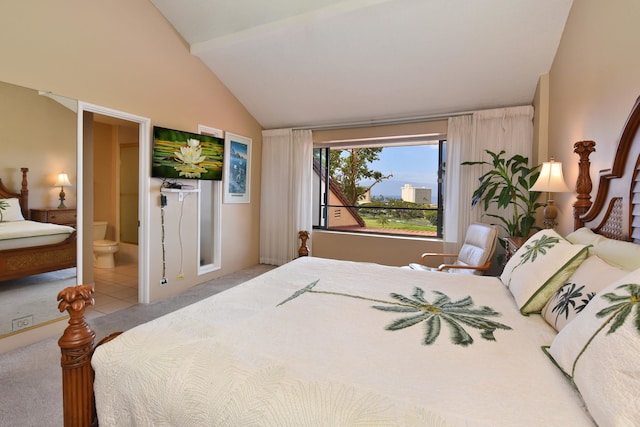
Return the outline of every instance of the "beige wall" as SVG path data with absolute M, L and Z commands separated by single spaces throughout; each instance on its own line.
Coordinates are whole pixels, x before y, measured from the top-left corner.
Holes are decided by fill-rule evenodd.
M 381 236 L 361 234 L 315 230 L 312 237 L 311 248 L 312 255 L 318 257 L 354 261 L 372 262 L 386 265 L 399 266 L 404 266 L 412 262 L 420 262 L 421 253 L 428 252 L 443 253 L 443 245 L 441 240 Z M 433 267 L 438 265 L 443 261 L 435 258 Z
M 94 197 L 93 206 L 93 221 L 106 221 L 109 225 L 105 239 L 118 241 L 115 234 L 116 214 L 116 151 L 117 135 L 115 126 L 101 123 L 95 123 L 93 129 L 94 129 L 93 182 L 93 193 Z
M 593 140 L 597 142 L 596 152 L 591 155 L 593 188 L 597 186 L 597 171 L 611 167 L 617 141 L 626 119 L 640 91 L 640 56 L 638 50 L 640 35 L 640 3 L 636 0 L 575 0 L 549 75 L 549 154 L 563 162 L 565 175 L 568 184 L 573 187 L 577 174 L 577 156 L 573 152 L 573 143 L 580 140 Z M 559 217 L 559 231 L 566 233 L 573 228 L 572 204 L 576 195 L 567 193 L 556 195 L 556 201 L 561 211 Z
M 203 276 L 197 277 L 197 262 L 187 258 L 183 268 L 184 278 L 160 289 L 161 270 L 153 266 L 161 265 L 161 247 L 159 225 L 158 185 L 152 184 L 149 211 L 151 230 L 150 252 L 152 267 L 150 273 L 150 295 L 152 300 L 181 291 L 202 281 L 258 263 L 260 186 L 261 128 L 257 122 L 219 80 L 196 57 L 191 55 L 186 44 L 148 0 L 112 0 L 104 2 L 24 0 L 19 2 L 0 2 L 0 80 L 40 90 L 44 90 L 101 106 L 149 118 L 152 124 L 196 132 L 198 123 L 253 138 L 251 204 L 223 206 L 222 270 Z M 185 246 L 196 247 L 196 230 L 190 225 L 183 236 Z M 176 241 L 168 246 L 168 259 L 179 259 Z M 60 161 L 53 158 L 46 162 L 52 174 L 61 168 Z M 184 223 L 195 224 L 196 210 L 185 211 Z M 6 166 L 1 162 L 0 169 L 16 166 L 13 161 Z M 63 158 L 70 158 L 68 151 Z

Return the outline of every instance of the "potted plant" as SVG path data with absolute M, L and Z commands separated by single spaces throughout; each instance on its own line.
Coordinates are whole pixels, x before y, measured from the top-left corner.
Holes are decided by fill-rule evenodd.
M 479 177 L 480 186 L 474 191 L 472 198 L 472 207 L 482 201 L 485 211 L 493 204 L 499 209 L 505 209 L 511 206 L 514 210 L 507 216 L 490 213 L 484 215 L 499 219 L 501 225 L 511 237 L 519 237 L 528 238 L 532 231 L 541 229 L 535 226 L 536 210 L 545 204 L 537 202 L 540 192 L 529 191 L 539 176 L 539 166 L 528 167 L 528 158 L 520 155 L 515 155 L 509 158 L 504 158 L 505 150 L 496 153 L 489 150 L 484 151 L 491 156 L 491 161 L 482 161 L 464 162 L 463 165 L 488 165 L 491 169 Z

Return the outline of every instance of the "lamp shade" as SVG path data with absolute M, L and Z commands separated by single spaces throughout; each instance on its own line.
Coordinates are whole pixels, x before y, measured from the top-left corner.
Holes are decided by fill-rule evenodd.
M 68 176 L 66 173 L 61 173 L 57 175 L 57 180 L 54 186 L 57 187 L 66 187 L 71 186 Z
M 543 162 L 540 174 L 534 185 L 530 189 L 531 191 L 550 192 L 569 192 L 570 190 L 564 180 L 561 162 L 555 162 L 552 157 L 549 162 Z

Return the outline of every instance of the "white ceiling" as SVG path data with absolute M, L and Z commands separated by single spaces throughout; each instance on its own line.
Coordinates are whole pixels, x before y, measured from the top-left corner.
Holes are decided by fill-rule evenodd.
M 192 54 L 198 56 L 235 95 L 264 128 L 311 127 L 349 123 L 365 123 L 428 116 L 531 103 L 539 76 L 549 71 L 573 0 L 179 0 L 150 0 L 190 45 Z

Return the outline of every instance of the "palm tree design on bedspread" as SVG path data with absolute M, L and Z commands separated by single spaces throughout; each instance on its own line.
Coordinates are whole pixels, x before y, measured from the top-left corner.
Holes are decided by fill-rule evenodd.
M 513 328 L 485 317 L 499 317 L 501 314 L 486 306 L 474 307 L 473 299 L 469 296 L 453 302 L 450 297 L 440 291 L 432 290 L 436 297 L 432 304 L 427 300 L 423 289 L 415 287 L 412 297 L 408 297 L 395 293 L 389 295 L 395 301 L 386 301 L 338 292 L 324 291 L 314 289 L 320 280 L 316 280 L 298 291 L 277 305 L 280 306 L 306 293 L 325 294 L 359 299 L 386 305 L 375 305 L 371 307 L 384 312 L 409 313 L 409 316 L 397 319 L 388 324 L 385 329 L 391 331 L 395 331 L 423 323 L 425 332 L 422 344 L 427 345 L 433 344 L 441 332 L 443 322 L 450 330 L 450 339 L 453 344 L 466 347 L 474 342 L 473 337 L 463 328 L 466 326 L 480 330 L 480 335 L 484 340 L 495 341 L 494 331 L 498 329 L 509 330 Z

